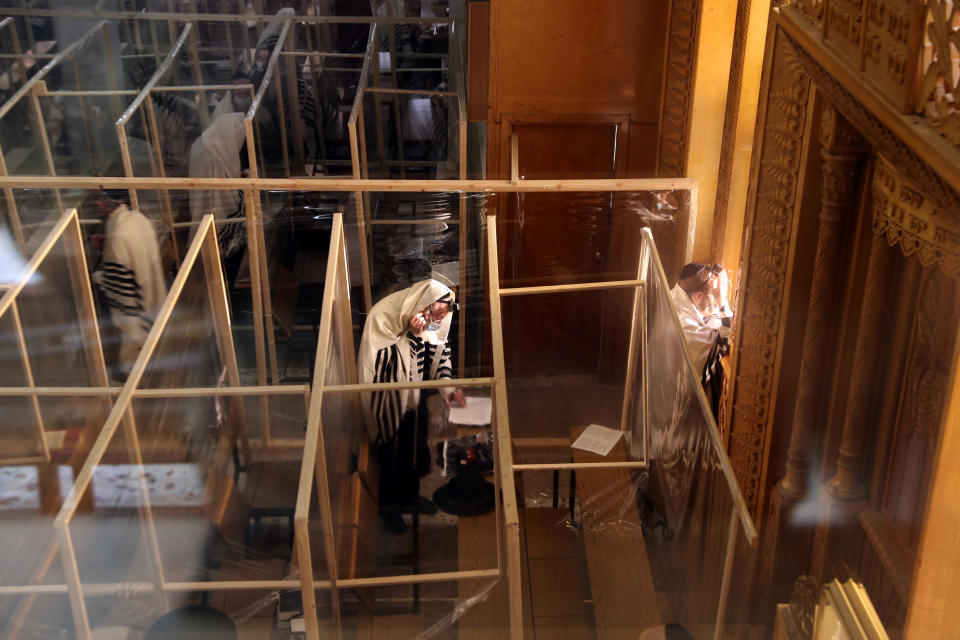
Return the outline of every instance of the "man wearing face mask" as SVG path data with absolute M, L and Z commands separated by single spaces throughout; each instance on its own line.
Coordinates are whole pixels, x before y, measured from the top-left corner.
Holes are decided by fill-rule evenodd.
M 359 347 L 358 372 L 361 383 L 383 383 L 449 379 L 453 376 L 450 349 L 446 342 L 454 312 L 457 308 L 453 291 L 436 280 L 426 280 L 387 296 L 374 305 L 368 315 Z M 398 507 L 414 507 L 427 514 L 436 511 L 435 504 L 419 496 L 419 478 L 429 473 L 431 460 L 427 442 L 427 412 L 424 400 L 428 393 L 413 389 L 364 393 L 365 421 L 370 441 L 377 445 L 380 468 L 380 493 L 381 517 L 388 531 L 401 534 L 407 527 L 398 511 Z M 466 397 L 459 389 L 440 389 L 440 395 L 449 407 L 451 401 L 465 407 Z
M 679 280 L 671 293 L 695 370 L 700 376 L 715 416 L 718 410 L 723 375 L 720 360 L 729 350 L 728 340 L 732 315 L 728 302 L 728 280 L 726 272 L 718 265 L 709 266 L 699 263 L 689 263 L 682 268 Z
M 252 100 L 252 93 L 247 89 L 241 90 L 229 90 L 218 103 L 211 114 L 211 120 L 215 119 L 219 116 L 224 114 L 238 112 L 245 115 L 251 104 Z M 237 70 L 232 76 L 231 81 L 234 85 L 252 84 L 251 77 L 241 70 Z
M 320 131 L 317 127 L 317 118 L 316 105 L 312 88 L 303 76 L 303 64 L 304 58 L 297 57 L 295 65 L 298 101 L 302 126 L 303 140 L 298 141 L 290 139 L 293 133 L 292 120 L 293 115 L 288 103 L 289 95 L 284 102 L 284 120 L 287 124 L 289 144 L 299 144 L 303 146 L 304 156 L 311 168 L 306 171 L 306 175 L 312 175 L 315 169 L 312 165 L 318 156 Z M 270 57 L 278 41 L 284 23 L 278 21 L 269 23 L 264 29 L 259 38 L 255 49 L 252 76 L 254 86 L 259 88 L 264 79 Z M 276 85 L 270 84 L 260 110 L 269 110 L 275 123 L 280 123 L 280 114 L 275 112 L 276 99 L 273 92 L 277 90 Z M 276 15 L 291 19 L 296 18 L 294 8 L 286 7 L 277 11 Z M 287 88 L 284 84 L 283 90 L 286 94 Z

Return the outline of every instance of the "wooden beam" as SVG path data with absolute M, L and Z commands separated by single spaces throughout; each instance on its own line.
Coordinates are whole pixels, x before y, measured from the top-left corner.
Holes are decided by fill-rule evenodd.
M 107 23 L 102 19 L 94 25 L 81 36 L 53 58 L 19 88 L 0 108 L 0 118 L 2 118 L 26 95 L 33 92 L 34 88 L 51 70 L 59 65 L 64 60 L 71 56 Z M 22 14 L 27 16 L 36 15 L 31 11 L 24 10 Z M 12 14 L 15 10 L 4 8 L 4 13 Z M 89 12 L 84 16 L 89 18 Z
M 229 386 L 239 389 L 241 385 L 232 329 L 227 291 L 221 266 L 217 235 L 214 228 L 205 235 L 201 254 L 211 314 L 220 358 L 226 369 Z M 236 405 L 240 423 L 239 440 L 244 464 L 249 465 L 252 460 L 248 435 L 249 430 L 246 412 L 242 400 L 237 400 Z
M 26 383 L 31 389 L 34 385 L 34 378 L 19 312 L 17 304 L 15 300 L 10 308 L 22 368 Z M 31 394 L 30 400 L 38 435 L 39 443 L 45 462 L 50 462 L 50 452 L 46 437 L 43 419 L 38 397 Z
M 614 462 L 550 463 L 524 464 L 513 464 L 513 471 L 534 471 L 557 470 L 598 469 L 637 468 L 647 468 L 648 464 L 644 461 L 636 461 L 632 462 Z
M 29 261 L 15 280 L 0 299 L 0 316 L 4 315 L 9 309 L 18 295 L 32 278 L 53 248 L 60 240 L 65 231 L 76 216 L 76 210 L 72 209 L 62 214 Z
M 365 87 L 363 92 L 370 93 L 405 95 L 439 96 L 454 97 L 458 97 L 457 92 L 447 91 L 439 91 L 382 87 L 375 86 L 373 87 Z
M 738 513 L 735 505 L 731 510 L 728 532 L 727 544 L 725 550 L 721 587 L 718 599 L 718 606 L 713 636 L 713 640 L 721 640 L 724 636 L 723 632 L 726 619 L 726 612 L 730 588 L 734 557 L 736 552 L 736 541 L 738 529 Z
M 414 382 L 372 383 L 337 385 L 324 385 L 323 389 L 324 393 L 351 393 L 369 391 L 380 391 L 410 389 L 426 389 L 456 387 L 492 387 L 495 383 L 495 378 L 468 378 L 464 379 L 454 379 L 426 380 Z
M 647 349 L 646 343 L 638 340 L 637 332 L 638 320 L 642 307 L 640 298 L 646 294 L 645 286 L 640 285 L 634 291 L 630 323 L 628 355 L 624 391 L 622 403 L 620 427 L 623 432 L 628 430 L 629 414 L 633 398 L 638 356 L 640 349 L 646 354 Z M 639 284 L 644 282 L 645 265 L 647 249 L 645 236 L 641 236 L 641 248 L 638 260 L 636 279 Z M 641 393 L 645 392 L 645 387 L 641 387 Z
M 13 191 L 11 187 L 7 186 L 3 188 L 6 204 L 8 222 L 15 241 L 20 251 L 26 255 L 26 243 L 20 218 L 19 211 Z M 2 145 L 0 145 L 0 177 L 4 177 L 8 176 L 8 171 L 2 149 Z
M 508 584 L 511 639 L 521 640 L 523 636 L 523 602 L 521 576 L 520 528 L 513 472 L 513 465 L 507 396 L 499 281 L 499 268 L 497 250 L 496 215 L 487 218 L 488 274 L 492 343 L 493 349 L 496 407 L 496 423 L 495 430 L 497 450 L 502 471 L 501 484 L 504 509 L 504 524 L 507 541 L 507 569 L 506 576 Z
M 213 215 L 207 214 L 187 252 L 181 268 L 173 282 L 150 331 L 112 410 L 106 420 L 80 472 L 77 476 L 54 522 L 55 526 L 65 531 L 76 510 L 83 495 L 92 481 L 94 471 L 104 454 L 132 399 L 133 394 L 143 375 L 165 327 L 171 316 L 201 249 L 204 236 L 213 232 Z M 0 300 L 0 310 L 4 301 Z M 70 213 L 76 215 L 75 210 Z M 69 220 L 69 214 L 65 217 Z
M 46 17 L 63 18 L 100 18 L 104 20 L 157 20 L 187 22 L 233 22 L 244 23 L 254 20 L 259 23 L 266 22 L 285 22 L 291 18 L 269 14 L 228 14 L 168 11 L 164 12 L 113 11 L 63 10 L 33 9 L 5 7 L 2 13 L 12 16 Z M 419 25 L 450 24 L 454 22 L 455 18 L 443 17 L 422 18 L 418 17 L 386 17 L 297 15 L 295 19 L 298 23 L 319 24 L 408 24 Z
M 295 175 L 310 175 L 305 172 L 305 162 L 303 146 L 304 139 L 303 130 L 303 121 L 300 106 L 299 89 L 297 79 L 296 58 L 285 58 L 283 66 L 286 83 L 287 97 L 286 101 L 290 108 L 291 121 L 291 128 L 293 136 Z M 296 49 L 294 40 L 295 30 L 291 29 L 288 33 L 285 43 L 290 50 Z M 320 110 L 319 102 L 315 102 L 315 110 Z
M 520 180 L 519 171 L 518 134 L 514 132 L 510 136 L 510 177 L 511 175 L 510 181 L 516 185 Z
M 77 561 L 76 554 L 70 534 L 67 521 L 55 522 L 54 527 L 59 542 L 59 546 L 67 584 L 71 611 L 74 622 L 74 631 L 80 640 L 93 640 L 90 627 L 89 617 L 86 607 Z
M 640 280 L 635 280 L 600 282 L 595 282 L 527 287 L 515 287 L 500 289 L 500 296 L 530 295 L 539 294 L 547 294 L 565 292 L 575 292 L 601 290 L 621 288 L 637 288 L 642 284 Z
M 338 586 L 344 588 L 359 588 L 433 583 L 438 582 L 451 582 L 463 580 L 471 580 L 495 578 L 500 576 L 499 569 L 482 569 L 480 570 L 472 570 L 390 576 L 366 578 L 343 579 L 337 581 Z
M 391 82 L 394 90 L 398 90 L 397 59 L 395 25 L 390 25 L 386 27 L 387 32 L 390 61 L 390 68 Z M 399 100 L 395 99 L 392 102 L 394 109 L 395 127 L 396 125 L 398 160 L 404 161 L 404 142 L 402 122 L 402 111 Z M 393 17 L 393 2 L 385 2 L 384 5 L 388 17 Z M 401 180 L 406 177 L 405 167 L 401 164 L 400 169 Z M 362 89 L 366 89 L 365 85 L 359 85 Z
M 49 174 L 52 178 L 57 175 L 48 135 L 45 126 L 43 114 L 39 100 L 35 93 L 31 93 L 30 98 L 31 107 L 37 124 L 37 132 L 40 136 L 41 146 Z M 60 188 L 54 186 L 53 190 L 58 212 L 64 209 Z
M 373 304 L 372 299 L 370 265 L 366 219 L 366 213 L 364 205 L 363 194 L 359 191 L 355 191 L 355 206 L 357 218 L 357 226 L 360 254 L 362 281 L 362 290 L 365 310 L 369 311 Z M 360 156 L 356 129 L 357 125 L 355 120 L 350 120 L 348 124 L 348 131 L 353 173 L 355 179 L 360 179 Z
M 109 188 L 176 189 L 232 190 L 245 189 L 318 192 L 374 192 L 437 193 L 448 192 L 489 193 L 574 192 L 623 192 L 661 190 L 693 190 L 696 184 L 686 179 L 574 179 L 524 180 L 517 183 L 501 180 L 397 180 L 325 178 L 321 177 L 292 179 L 276 178 L 158 178 L 148 177 L 132 179 L 116 176 L 99 176 L 91 177 L 65 176 L 17 175 L 0 177 L 0 188 L 55 188 L 86 189 Z
M 163 589 L 164 575 L 161 553 L 152 509 L 150 504 L 149 487 L 144 473 L 138 473 L 135 482 L 138 486 L 139 493 L 138 510 L 140 516 L 139 521 L 146 543 L 153 581 L 159 601 L 159 606 L 165 610 L 170 607 Z M 144 465 L 141 446 L 132 405 L 128 402 L 123 419 L 123 425 L 126 442 L 133 459 L 133 463 L 137 469 L 143 469 Z
M 960 519 L 960 503 L 956 500 L 960 486 L 960 428 L 960 335 L 954 345 L 950 380 L 944 394 L 945 402 L 942 414 L 936 457 L 930 483 L 931 488 L 922 523 L 917 560 L 915 564 L 903 638 L 944 638 L 956 633 L 960 619 L 953 597 L 960 585 L 960 573 L 957 568 L 960 557 L 960 539 L 956 534 L 956 524 Z
M 703 389 L 701 385 L 695 383 L 697 402 L 707 424 L 707 436 L 720 462 L 720 467 L 727 484 L 728 491 L 738 513 L 748 542 L 752 545 L 757 545 L 758 535 L 734 474 L 732 466 L 720 437 L 719 430 L 716 426 Z M 650 264 L 655 267 L 651 276 L 659 280 L 658 286 L 665 291 L 670 291 L 658 252 L 649 228 L 645 227 L 641 231 L 647 238 L 651 255 Z M 671 314 L 677 335 L 682 336 L 683 332 L 676 310 L 671 299 L 667 296 L 672 313 Z M 699 374 L 696 372 L 687 352 L 686 365 L 690 380 L 699 380 Z
M 337 584 L 338 572 L 331 501 L 326 465 L 326 455 L 321 421 L 324 372 L 326 368 L 338 266 L 338 254 L 344 250 L 342 214 L 334 214 L 322 305 L 319 332 L 320 339 L 315 357 L 315 374 L 311 387 L 307 420 L 307 429 L 300 474 L 295 512 L 295 521 L 308 522 L 312 490 L 315 483 L 318 491 L 317 502 L 320 508 L 324 551 L 328 570 L 330 574 L 332 605 L 336 628 L 340 630 L 341 616 Z M 302 571 L 312 571 L 312 565 L 302 568 Z
M 153 148 L 155 156 L 157 168 L 161 177 L 165 178 L 166 174 L 161 147 L 162 142 L 160 138 L 154 106 L 152 100 L 146 100 L 146 110 L 148 118 L 149 130 L 154 140 L 154 144 Z M 176 235 L 173 211 L 167 190 L 160 191 L 167 219 L 167 224 L 170 231 L 169 235 L 174 256 L 175 263 L 179 264 L 179 248 Z

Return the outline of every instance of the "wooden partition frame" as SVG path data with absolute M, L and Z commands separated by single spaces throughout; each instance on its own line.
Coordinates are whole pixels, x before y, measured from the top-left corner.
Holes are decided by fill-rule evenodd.
M 51 176 L 56 176 L 49 144 L 44 126 L 35 90 L 47 75 L 62 62 L 72 58 L 73 54 L 97 34 L 104 34 L 104 28 L 107 23 L 101 20 L 89 29 L 75 41 L 47 62 L 37 73 L 24 83 L 0 108 L 0 119 L 7 115 L 20 100 L 26 97 L 30 100 L 34 116 L 39 118 L 38 125 L 44 156 Z M 27 247 L 27 241 L 24 234 L 12 187 L 4 187 L 4 193 L 11 229 L 19 248 L 24 252 Z M 9 175 L 2 147 L 0 145 L 0 178 Z M 60 189 L 54 185 L 53 189 L 57 203 L 58 211 L 64 211 Z M 12 32 L 16 33 L 15 24 Z
M 335 215 L 327 268 L 314 379 L 310 390 L 306 440 L 299 484 L 295 521 L 296 546 L 301 565 L 307 569 L 301 572 L 302 595 L 306 614 L 307 640 L 319 640 L 320 632 L 314 595 L 316 589 L 329 589 L 335 626 L 339 635 L 341 621 L 339 590 L 344 589 L 437 582 L 501 578 L 507 580 L 507 569 L 499 558 L 497 568 L 436 573 L 362 578 L 341 578 L 334 532 L 334 510 L 331 497 L 322 419 L 322 405 L 325 394 L 354 394 L 365 391 L 399 389 L 427 389 L 443 387 L 493 388 L 494 379 L 481 378 L 392 383 L 362 384 L 358 382 L 356 367 L 351 358 L 347 362 L 347 384 L 326 385 L 326 372 L 331 341 L 333 321 L 336 314 L 341 327 L 351 325 L 346 247 L 341 213 Z M 326 581 L 317 580 L 312 574 L 312 550 L 308 534 L 309 508 L 314 489 L 321 513 L 323 553 L 330 576 Z M 495 474 L 497 522 L 517 522 L 514 497 L 512 519 L 510 503 L 514 487 L 502 484 L 508 476 L 509 464 L 498 463 L 499 474 Z M 343 352 L 353 354 L 352 331 L 346 333 L 349 344 L 343 346 Z M 500 422 L 496 421 L 493 427 L 498 442 L 503 437 Z M 504 503 L 501 507 L 501 489 Z
M 92 638 L 84 597 L 85 589 L 78 571 L 77 558 L 69 527 L 81 499 L 92 481 L 94 471 L 104 456 L 116 430 L 122 422 L 136 464 L 143 464 L 131 404 L 138 386 L 198 258 L 202 260 L 217 342 L 227 369 L 229 383 L 235 387 L 240 384 L 219 257 L 213 216 L 208 214 L 203 219 L 183 264 L 132 368 L 127 381 L 114 401 L 114 405 L 102 427 L 84 464 L 54 521 L 61 558 L 67 582 L 66 587 L 78 637 L 85 640 Z M 154 579 L 149 586 L 140 585 L 151 590 L 165 603 L 167 589 L 146 484 L 143 480 L 140 489 L 143 518 L 140 522 L 146 538 Z M 242 449 L 250 450 L 246 443 L 245 422 L 241 412 L 242 429 L 235 435 Z M 208 588 L 208 583 L 197 583 L 196 588 Z M 183 590 L 185 585 L 179 585 L 176 590 Z
M 68 579 L 66 584 L 0 588 L 0 593 L 42 594 L 59 593 L 70 595 L 78 630 L 87 622 L 83 594 L 109 593 L 121 588 L 155 593 L 159 599 L 172 592 L 202 590 L 300 589 L 306 610 L 316 612 L 315 593 L 329 590 L 335 618 L 339 619 L 339 591 L 343 589 L 460 580 L 504 580 L 508 588 L 511 638 L 523 637 L 520 528 L 514 473 L 528 467 L 513 464 L 504 364 L 500 296 L 541 294 L 557 287 L 499 288 L 495 216 L 487 217 L 488 268 L 494 361 L 494 377 L 376 385 L 350 384 L 327 385 L 323 374 L 327 366 L 330 333 L 336 313 L 342 323 L 350 323 L 348 273 L 342 214 L 336 214 L 330 247 L 314 379 L 311 385 L 265 385 L 240 387 L 232 372 L 230 386 L 222 388 L 146 389 L 136 388 L 192 266 L 198 258 L 204 261 L 206 275 L 217 274 L 210 292 L 219 337 L 231 335 L 220 271 L 213 216 L 205 216 L 168 298 L 126 385 L 121 389 L 109 388 L 105 379 L 91 388 L 38 388 L 0 389 L 0 395 L 71 396 L 96 396 L 114 399 L 114 407 L 56 521 L 60 555 Z M 325 581 L 302 571 L 297 580 L 172 583 L 165 579 L 158 553 L 152 551 L 153 581 L 133 585 L 83 584 L 75 567 L 78 550 L 74 549 L 68 526 L 80 497 L 116 428 L 135 435 L 129 409 L 132 399 L 213 396 L 247 396 L 298 395 L 304 397 L 308 417 L 307 434 L 303 441 L 262 441 L 258 446 L 303 447 L 295 520 L 295 544 L 299 566 L 309 567 L 311 553 L 322 552 L 332 573 Z M 496 568 L 433 574 L 347 579 L 338 575 L 330 486 L 328 482 L 321 416 L 322 398 L 329 393 L 349 393 L 396 388 L 452 386 L 489 388 L 496 407 L 494 425 L 497 444 L 495 483 L 498 490 L 498 562 Z M 188 188 L 257 190 L 271 188 L 363 193 L 374 191 L 439 191 L 493 193 L 498 192 L 692 190 L 697 186 L 688 180 L 478 181 L 421 181 L 250 179 L 90 178 L 56 178 L 33 176 L 16 178 L 18 186 L 45 186 L 56 179 L 64 186 L 176 189 Z M 641 291 L 654 253 L 651 236 L 643 239 L 651 247 L 642 254 L 636 280 L 559 286 L 568 290 L 627 288 Z M 321 510 L 322 550 L 311 546 L 307 532 L 310 498 L 315 490 Z M 308 614 L 308 638 L 319 638 L 320 622 Z M 145 538 L 156 549 L 150 518 L 143 518 Z M 13 185 L 14 178 L 0 178 L 0 188 Z M 636 295 L 635 307 L 644 305 L 643 295 Z M 635 366 L 642 366 L 643 359 L 634 355 Z M 247 444 L 244 457 L 249 459 L 251 447 Z M 614 466 L 640 466 L 630 462 Z M 635 322 L 635 333 L 644 325 Z
M 81 339 L 92 382 L 102 387 L 107 386 L 107 376 L 89 278 L 86 271 L 82 237 L 76 210 L 72 209 L 63 214 L 13 283 L 0 298 L 0 318 L 10 311 L 12 317 L 20 359 L 25 373 L 26 386 L 18 392 L 5 395 L 30 397 L 37 428 L 42 455 L 30 460 L 50 462 L 50 453 L 38 400 L 43 394 L 36 393 L 29 353 L 22 324 L 20 320 L 17 302 L 18 297 L 56 246 L 62 242 L 67 248 L 71 272 L 71 283 L 81 329 Z M 2 464 L 13 464 L 11 460 L 4 460 Z M 83 264 L 83 269 L 76 269 Z

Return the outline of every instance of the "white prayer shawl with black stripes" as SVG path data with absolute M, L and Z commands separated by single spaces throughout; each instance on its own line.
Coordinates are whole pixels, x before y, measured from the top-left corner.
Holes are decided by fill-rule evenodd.
M 448 379 L 452 377 L 450 349 L 446 342 L 453 314 L 447 314 L 437 332 L 425 331 L 417 339 L 408 330 L 409 320 L 417 313 L 436 301 L 447 296 L 453 297 L 452 291 L 443 284 L 433 280 L 426 280 L 387 296 L 374 305 L 368 316 L 360 343 L 358 362 L 358 372 L 361 383 L 379 383 Z M 404 412 L 409 408 L 415 408 L 419 400 L 419 390 L 393 390 L 363 394 L 366 425 L 371 442 L 392 441 Z M 446 395 L 450 390 L 441 388 L 440 393 Z
M 188 163 L 189 176 L 193 178 L 239 178 L 241 174 L 240 150 L 245 138 L 245 133 L 242 113 L 228 113 L 216 117 L 191 146 Z M 246 244 L 244 203 L 241 191 L 227 190 L 192 190 L 188 193 L 192 222 L 199 222 L 204 214 L 212 213 L 217 221 L 236 219 L 235 223 L 217 225 L 217 234 L 221 253 L 225 258 L 244 248 Z M 192 227 L 191 238 L 196 228 Z
M 312 87 L 303 77 L 303 65 L 297 55 L 296 68 L 296 78 L 300 116 L 303 126 L 303 144 L 306 157 L 309 161 L 317 159 L 320 133 L 317 128 L 317 115 L 315 98 Z M 265 27 L 258 40 L 253 58 L 257 60 L 261 51 L 272 52 L 277 43 L 284 22 L 272 22 Z M 292 130 L 291 118 L 292 114 L 289 104 L 289 95 L 284 101 L 284 116 L 288 130 Z M 292 18 L 296 15 L 294 10 L 288 6 L 279 10 L 276 15 Z M 287 87 L 284 83 L 283 89 L 286 93 Z M 270 86 L 268 92 L 274 89 Z
M 671 295 L 694 367 L 697 374 L 702 376 L 705 368 L 710 359 L 711 353 L 716 354 L 715 345 L 729 337 L 729 327 L 724 326 L 721 317 L 717 315 L 703 315 L 693 302 L 687 292 L 678 284 L 671 290 Z
M 127 371 L 132 366 L 152 326 L 154 320 L 166 296 L 167 291 L 162 269 L 156 231 L 150 221 L 140 211 L 128 209 L 126 205 L 120 205 L 108 216 L 105 227 L 105 242 L 101 267 L 93 276 L 106 298 L 113 323 L 120 330 L 121 342 L 119 359 L 122 367 Z

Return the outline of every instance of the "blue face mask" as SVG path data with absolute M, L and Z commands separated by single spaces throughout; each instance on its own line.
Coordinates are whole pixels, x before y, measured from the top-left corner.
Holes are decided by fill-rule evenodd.
M 435 332 L 441 328 L 441 323 L 436 321 L 431 321 L 426 328 L 427 331 Z

